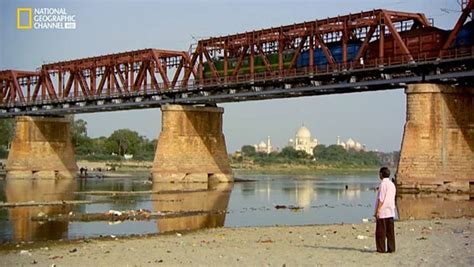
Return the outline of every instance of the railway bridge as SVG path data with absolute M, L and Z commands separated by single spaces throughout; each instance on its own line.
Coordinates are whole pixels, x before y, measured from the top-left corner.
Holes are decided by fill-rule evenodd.
M 64 117 L 68 114 L 102 112 L 131 109 L 161 108 L 163 120 L 152 172 L 154 182 L 232 182 L 222 127 L 222 110 L 217 103 L 387 90 L 404 88 L 407 96 L 407 117 L 401 149 L 401 157 L 397 175 L 397 184 L 401 189 L 467 190 L 474 185 L 474 24 L 471 17 L 474 7 L 474 0 L 462 1 L 463 9 L 460 17 L 452 29 L 447 31 L 434 27 L 433 23 L 422 14 L 379 9 L 370 11 L 200 40 L 187 51 L 174 51 L 153 48 L 53 63 L 43 65 L 36 71 L 0 70 L 0 118 L 16 117 L 16 132 L 7 163 L 7 179 L 26 178 L 73 178 L 78 170 L 69 134 L 69 121 Z

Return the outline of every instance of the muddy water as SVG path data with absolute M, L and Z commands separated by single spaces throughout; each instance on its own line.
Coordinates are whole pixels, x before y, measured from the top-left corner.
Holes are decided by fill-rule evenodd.
M 240 177 L 255 181 L 211 186 L 200 184 L 150 184 L 142 177 L 128 177 L 66 181 L 0 181 L 0 201 L 8 203 L 21 203 L 26 206 L 0 208 L 0 240 L 4 242 L 19 241 L 86 238 L 104 236 L 120 236 L 190 230 L 213 227 L 323 224 L 338 223 L 360 223 L 365 218 L 371 218 L 374 207 L 375 188 L 378 182 L 376 178 L 370 174 L 349 175 L 289 176 L 266 175 L 258 176 L 252 175 Z M 474 216 L 474 201 L 467 195 L 438 196 L 434 195 L 402 195 L 397 200 L 399 219 L 424 219 L 438 217 L 444 218 L 466 216 Z M 138 211 L 152 216 L 121 220 L 107 218 L 109 212 Z M 80 220 L 81 216 L 93 214 L 98 215 L 92 220 Z

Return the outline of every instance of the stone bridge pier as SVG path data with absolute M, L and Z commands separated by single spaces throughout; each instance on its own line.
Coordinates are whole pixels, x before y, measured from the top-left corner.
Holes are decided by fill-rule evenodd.
M 222 116 L 224 111 L 221 107 L 181 105 L 165 105 L 161 107 L 162 113 L 162 128 L 159 137 L 151 175 L 154 182 L 232 182 L 233 180 L 231 169 L 229 164 L 225 141 L 222 128 L 223 123 Z
M 397 186 L 403 191 L 416 191 L 420 190 L 441 191 L 466 191 L 473 190 L 474 182 L 474 88 L 460 87 L 453 87 L 449 85 L 435 84 L 412 84 L 406 89 L 407 103 L 407 115 L 397 175 Z
M 6 164 L 7 179 L 71 179 L 75 178 L 78 168 L 75 159 L 74 149 L 70 137 L 70 120 L 63 117 L 37 117 L 24 116 L 16 118 L 16 128 L 14 137 Z

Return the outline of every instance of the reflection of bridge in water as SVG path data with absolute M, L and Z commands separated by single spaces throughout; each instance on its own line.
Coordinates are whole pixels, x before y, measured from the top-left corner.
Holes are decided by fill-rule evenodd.
M 160 192 L 162 193 L 152 195 L 153 207 L 155 211 L 176 213 L 181 215 L 174 217 L 165 218 L 157 220 L 158 230 L 162 233 L 172 231 L 194 230 L 198 229 L 223 227 L 225 220 L 227 209 L 232 188 L 232 184 L 216 184 L 208 187 L 208 184 L 160 184 L 154 183 L 152 192 Z
M 156 151 L 152 174 L 154 182 L 229 182 L 233 181 L 222 131 L 222 108 L 215 107 L 217 103 L 371 91 L 388 89 L 405 88 L 407 96 L 407 116 L 397 177 L 398 186 L 402 189 L 459 190 L 468 191 L 474 183 L 473 85 L 474 69 L 474 22 L 468 19 L 474 7 L 474 0 L 464 1 L 460 18 L 451 30 L 445 31 L 434 27 L 423 14 L 378 9 L 342 16 L 202 40 L 188 52 L 156 49 L 148 49 L 42 65 L 38 72 L 8 70 L 0 72 L 0 117 L 17 117 L 16 135 L 7 161 L 7 177 L 12 178 L 72 178 L 76 176 L 77 167 L 69 134 L 69 121 L 58 117 L 67 114 L 158 107 L 162 108 L 162 129 Z
M 23 206 L 8 208 L 8 220 L 2 222 L 3 228 L 11 228 L 11 234 L 4 234 L 3 238 L 10 235 L 13 242 L 26 241 L 67 239 L 71 237 L 70 230 L 71 223 L 81 222 L 80 216 L 75 218 L 64 219 L 71 212 L 80 215 L 85 215 L 89 214 L 85 205 L 94 205 L 91 197 L 92 203 L 74 206 L 73 204 L 57 204 L 61 201 L 77 200 L 77 182 L 73 180 L 56 181 L 52 180 L 43 181 L 11 180 L 6 182 L 4 187 L 6 202 L 11 203 L 18 203 Z M 164 215 L 156 220 L 155 232 L 162 233 L 176 231 L 186 231 L 207 228 L 215 228 L 224 226 L 229 199 L 233 184 L 218 184 L 209 187 L 205 184 L 160 184 L 153 185 L 150 198 L 152 205 L 152 213 L 159 213 Z M 98 226 L 94 233 L 102 231 L 106 224 L 116 222 L 102 218 L 102 221 L 89 221 L 82 222 L 83 225 L 89 223 Z M 122 209 L 127 208 L 135 208 L 137 204 L 115 203 L 113 199 L 109 199 L 109 207 Z M 85 226 L 75 225 L 75 235 L 81 236 L 80 228 L 89 228 Z M 107 210 L 100 211 L 106 215 Z M 100 200 L 105 200 L 103 195 Z
M 452 218 L 468 217 L 474 217 L 474 201 L 472 200 L 472 196 L 463 194 L 445 194 L 447 195 L 439 194 L 404 194 L 398 196 L 396 202 L 399 218 L 403 220 L 414 219 Z
M 72 206 L 66 205 L 36 205 L 34 206 L 17 207 L 8 209 L 9 215 L 9 220 L 11 221 L 13 230 L 12 239 L 16 241 L 46 240 L 67 238 L 69 221 L 32 221 L 31 218 L 35 216 L 52 216 L 61 214 L 65 215 L 72 211 Z M 71 200 L 73 199 L 73 192 L 77 191 L 76 181 L 66 180 L 58 181 L 50 180 L 46 181 L 10 180 L 5 182 L 5 189 L 6 201 L 11 203 L 32 202 L 45 202 Z

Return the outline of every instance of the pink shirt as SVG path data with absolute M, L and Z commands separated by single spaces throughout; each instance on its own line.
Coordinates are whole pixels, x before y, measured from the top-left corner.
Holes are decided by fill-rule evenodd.
M 386 218 L 395 217 L 395 202 L 396 188 L 395 186 L 389 178 L 385 178 L 381 181 L 377 195 L 376 205 L 375 208 L 377 208 L 379 202 L 383 202 L 381 207 L 378 215 L 380 219 Z

